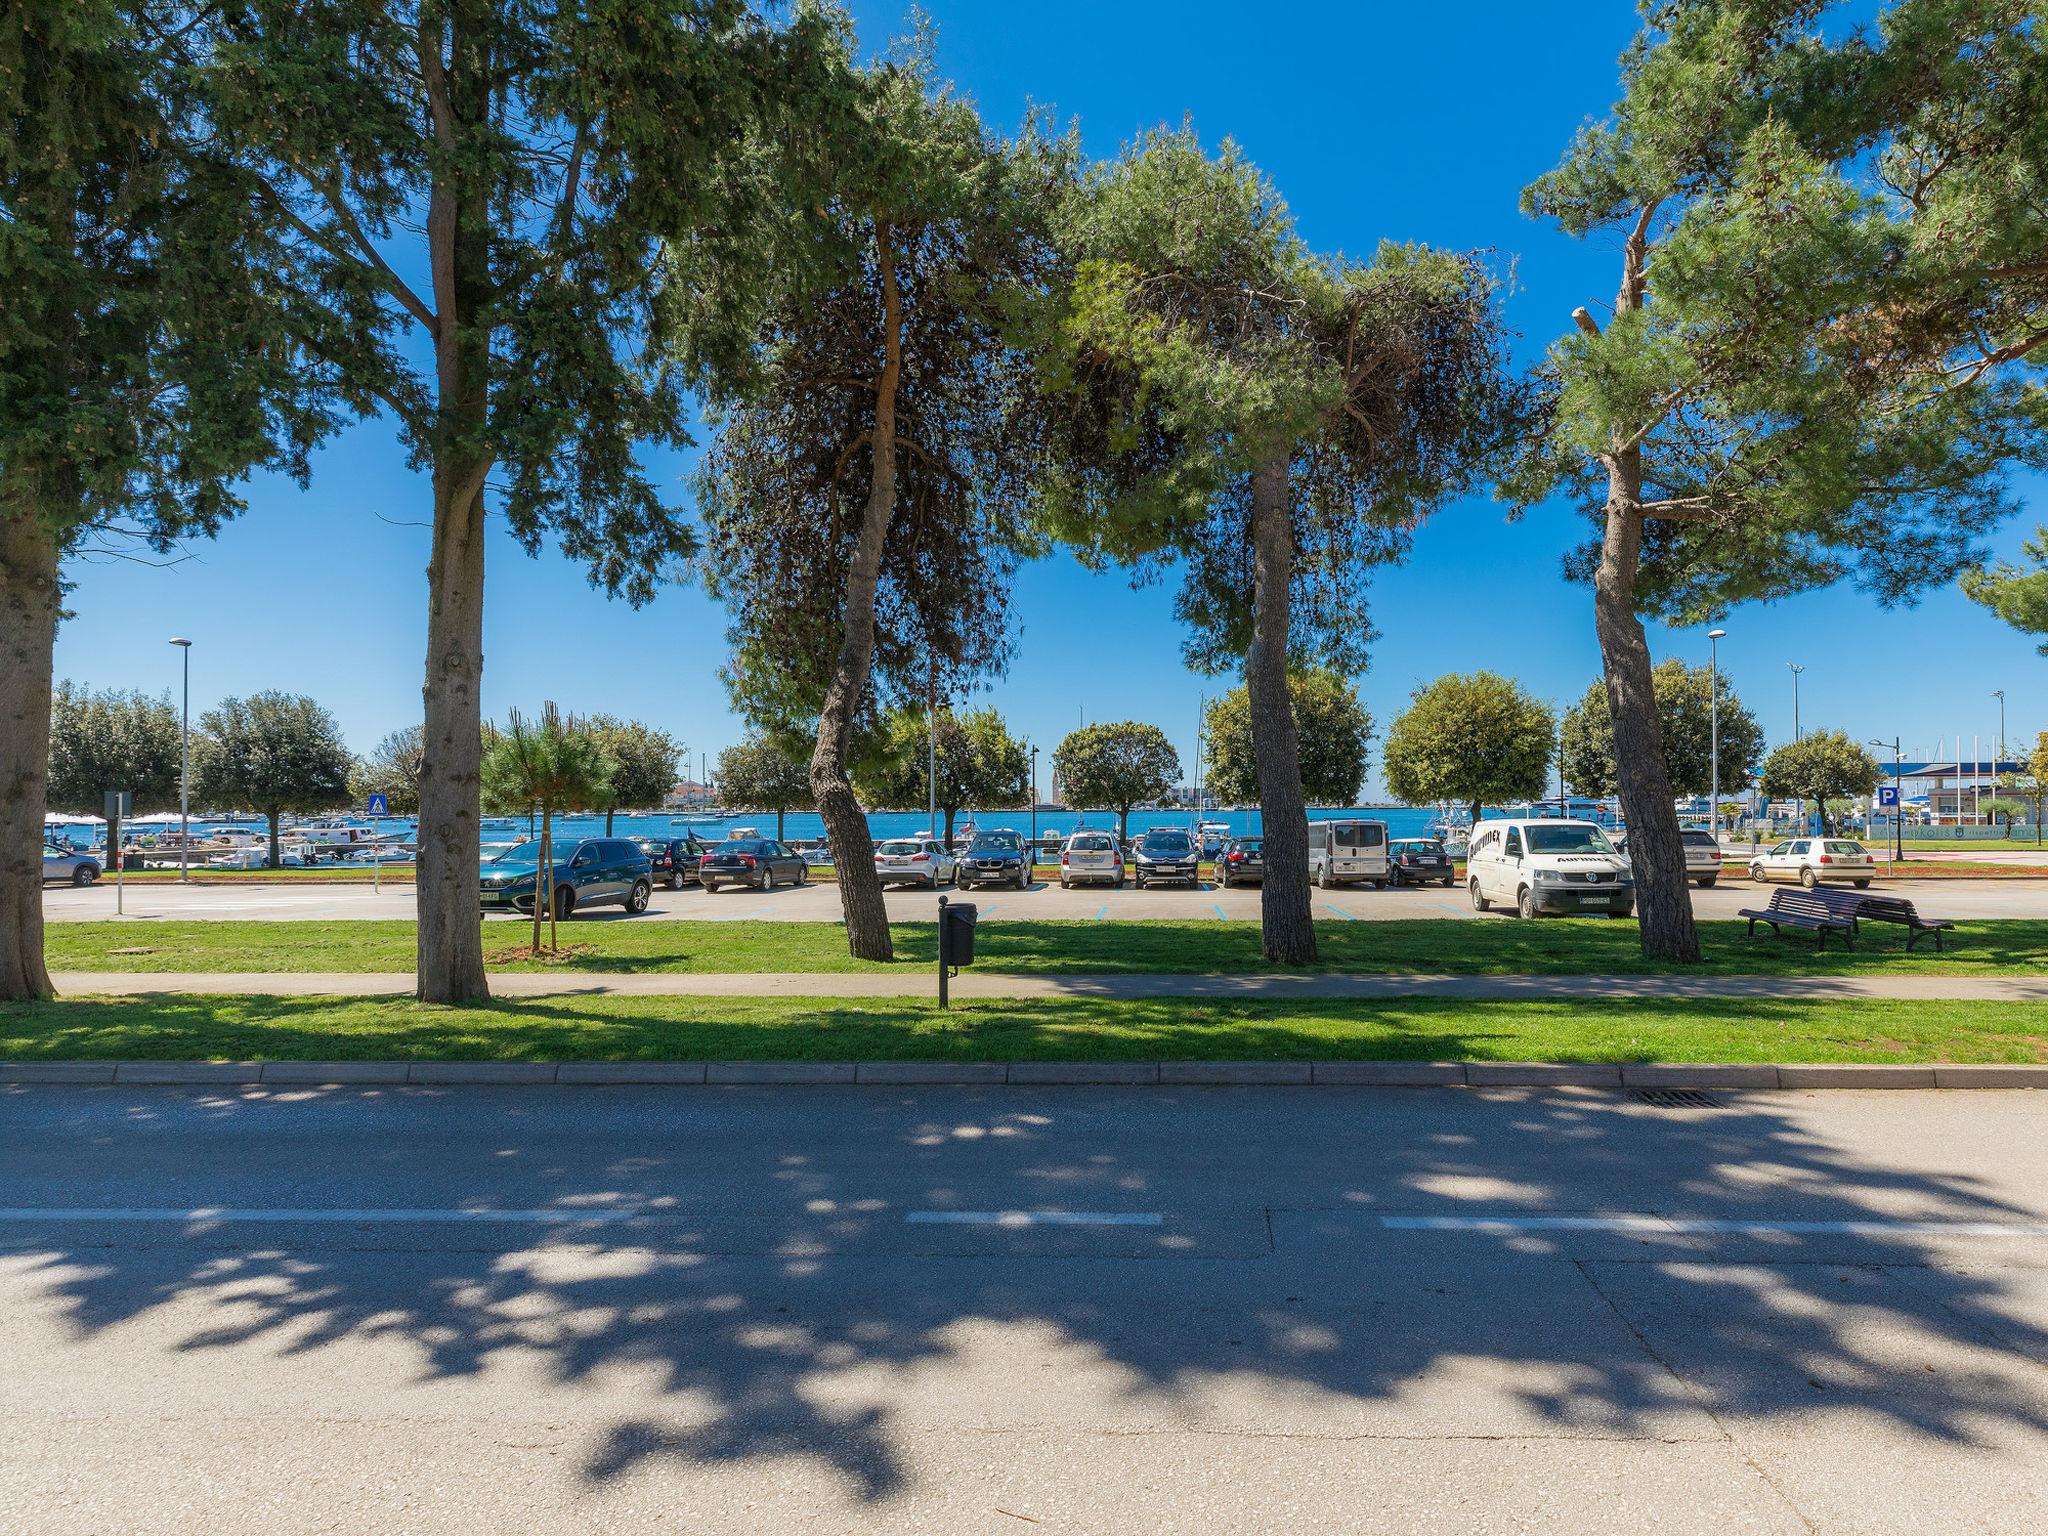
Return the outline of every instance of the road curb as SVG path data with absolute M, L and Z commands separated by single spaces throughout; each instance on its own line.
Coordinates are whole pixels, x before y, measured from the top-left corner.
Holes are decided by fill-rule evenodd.
M 1722 1090 L 1917 1089 L 2048 1089 L 2048 1064 L 1862 1064 L 1434 1062 L 1401 1060 L 1299 1061 L 798 1061 L 459 1062 L 348 1061 L 214 1062 L 188 1061 L 0 1061 L 0 1085 L 271 1086 L 791 1086 L 818 1085 L 919 1086 L 1424 1086 L 1605 1089 L 1689 1088 Z

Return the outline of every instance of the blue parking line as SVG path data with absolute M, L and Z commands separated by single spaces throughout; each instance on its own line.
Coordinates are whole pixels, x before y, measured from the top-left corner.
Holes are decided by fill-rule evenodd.
M 1228 920 L 1228 916 L 1219 903 L 1213 905 L 1213 909 L 1220 920 Z
M 1338 917 L 1348 921 L 1354 921 L 1358 920 L 1351 914 L 1333 905 L 1326 904 L 1325 910 Z
M 1107 917 L 1109 909 L 1105 903 L 1098 911 L 1095 915 L 1096 920 L 1101 920 Z
M 999 909 L 1000 903 L 980 906 L 977 914 L 979 918 L 984 918 L 991 915 Z
M 1477 914 L 1464 908 L 1460 908 L 1446 902 L 1440 902 L 1436 904 L 1439 909 L 1461 919 L 1469 919 L 1477 916 Z

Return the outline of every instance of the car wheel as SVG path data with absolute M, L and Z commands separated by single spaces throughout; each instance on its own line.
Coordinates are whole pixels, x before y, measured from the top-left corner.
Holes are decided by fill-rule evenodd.
M 575 895 L 572 887 L 562 886 L 555 889 L 553 901 L 553 914 L 556 921 L 568 921 L 573 914 L 575 905 Z
M 1059 883 L 1062 890 L 1071 890 L 1071 882 L 1063 875 L 1060 879 Z
M 1217 879 L 1219 888 L 1227 890 L 1231 888 L 1232 883 L 1229 874 L 1226 872 L 1218 875 Z
M 1442 887 L 1446 889 L 1451 889 L 1455 882 L 1454 877 L 1450 875 L 1446 875 L 1441 882 Z
M 1799 873 L 1799 882 L 1805 888 L 1810 890 L 1816 887 L 1818 883 L 1818 878 L 1814 870 L 1810 867 L 1803 867 Z
M 1761 863 L 1750 866 L 1749 875 L 1752 880 L 1759 883 L 1767 883 L 1767 874 Z
M 1517 916 L 1524 920 L 1536 919 L 1537 913 L 1532 887 L 1522 887 L 1517 896 Z
M 1697 883 L 1700 889 L 1711 889 L 1716 885 L 1718 877 L 1706 877 L 1699 879 Z
M 774 870 L 770 867 L 764 866 L 760 882 L 760 889 L 764 892 L 771 892 L 776 889 L 777 883 Z
M 71 878 L 71 883 L 75 886 L 82 887 L 92 885 L 99 876 L 99 871 L 96 866 L 89 864 L 81 864 L 75 869 Z
M 1860 889 L 1864 889 L 1869 887 L 1871 883 L 1871 878 L 1859 878 L 1851 881 L 1855 888 Z
M 1491 904 L 1488 898 L 1483 895 L 1479 880 L 1475 877 L 1469 881 L 1469 894 L 1472 907 L 1478 912 L 1486 912 L 1490 910 Z
M 1327 866 L 1318 866 L 1314 873 L 1313 882 L 1317 888 L 1327 891 L 1330 887 L 1330 880 Z
M 637 915 L 646 911 L 651 897 L 652 886 L 650 881 L 640 879 L 632 886 L 625 900 L 625 910 L 630 914 Z
M 669 877 L 666 883 L 668 887 L 671 891 L 679 891 L 682 887 L 684 882 L 681 874 L 676 874 Z

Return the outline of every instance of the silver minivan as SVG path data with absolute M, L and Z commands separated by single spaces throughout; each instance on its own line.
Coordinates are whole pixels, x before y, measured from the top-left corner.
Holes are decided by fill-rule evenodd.
M 1312 883 L 1323 890 L 1337 885 L 1370 883 L 1384 889 L 1392 877 L 1387 823 L 1360 819 L 1309 822 L 1309 875 Z

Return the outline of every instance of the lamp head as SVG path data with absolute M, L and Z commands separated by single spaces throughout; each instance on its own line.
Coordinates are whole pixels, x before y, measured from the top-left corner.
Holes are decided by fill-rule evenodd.
M 1726 633 L 1725 629 L 1717 628 L 1708 632 L 1708 639 L 1716 641 L 1721 638 L 1725 638 Z
M 193 642 L 189 639 L 181 637 L 174 637 L 168 642 L 172 645 L 182 648 L 189 648 Z

